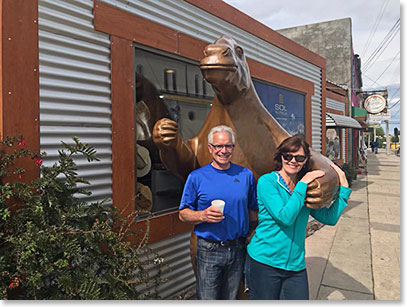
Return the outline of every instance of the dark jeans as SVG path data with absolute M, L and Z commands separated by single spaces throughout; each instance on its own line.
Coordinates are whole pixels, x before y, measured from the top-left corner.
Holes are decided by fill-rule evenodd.
M 246 254 L 245 244 L 245 240 L 241 239 L 227 246 L 222 246 L 221 244 L 209 242 L 204 239 L 198 237 L 197 244 L 196 264 L 197 268 L 197 299 L 202 300 L 236 300 L 239 284 L 242 278 Z
M 309 300 L 309 294 L 308 281 L 306 269 L 299 271 L 288 271 L 272 267 L 258 262 L 254 260 L 247 255 L 245 268 L 246 280 L 249 290 L 250 300 Z

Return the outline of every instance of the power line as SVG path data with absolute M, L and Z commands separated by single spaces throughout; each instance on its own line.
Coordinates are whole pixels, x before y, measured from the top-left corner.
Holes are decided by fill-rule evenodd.
M 397 34 L 400 29 L 400 27 L 393 35 L 390 40 L 387 44 L 381 51 L 381 53 L 377 55 L 375 59 L 371 61 L 370 65 L 365 70 L 365 72 L 371 68 L 380 57 L 386 49 L 390 44 L 390 43 Z
M 392 96 L 389 100 L 390 102 L 396 94 L 400 91 L 400 86 L 397 90 Z
M 377 82 L 379 79 L 381 77 L 391 64 L 391 62 L 386 68 L 384 72 L 375 80 L 371 79 L 370 77 L 365 74 L 373 65 L 377 60 L 383 53 L 400 29 L 400 18 L 398 18 L 398 19 L 387 34 L 379 45 L 372 53 L 369 57 L 365 64 L 362 66 L 366 67 L 366 70 L 365 68 L 363 72 L 361 68 L 361 73 L 366 77 L 373 82 L 373 86 L 375 83 L 381 87 L 384 87 Z M 392 62 L 393 62 L 395 58 L 393 58 Z M 396 56 L 400 53 L 400 50 L 399 52 Z
M 400 98 L 398 101 L 394 103 L 391 107 L 388 108 L 391 109 L 395 106 L 400 102 Z
M 399 18 L 394 25 L 391 30 L 387 33 L 385 37 L 379 45 L 372 53 L 366 62 L 364 66 L 364 72 L 367 72 L 373 65 L 381 55 L 383 53 L 400 30 L 400 18 Z
M 385 69 L 381 74 L 376 80 L 377 82 L 381 77 L 387 70 L 389 68 L 396 58 L 400 53 L 400 51 L 398 51 L 398 52 L 392 60 L 391 62 Z
M 365 64 L 366 66 L 370 62 L 375 54 L 376 53 L 379 51 L 388 40 L 393 33 L 394 32 L 400 27 L 400 18 L 399 18 L 388 32 L 380 43 L 376 48 L 371 54 L 368 58 Z
M 372 29 L 369 35 L 368 39 L 364 48 L 361 56 L 363 57 L 368 48 L 375 33 L 383 15 L 386 7 L 389 1 L 387 0 L 382 3 L 382 6 L 376 19 Z
M 394 116 L 398 114 L 400 112 L 401 108 L 399 108 L 397 112 L 391 116 Z
M 375 83 L 373 84 L 377 84 L 379 86 L 384 88 L 385 87 L 381 85 L 369 77 L 369 76 L 362 72 L 362 76 L 363 75 L 371 81 Z

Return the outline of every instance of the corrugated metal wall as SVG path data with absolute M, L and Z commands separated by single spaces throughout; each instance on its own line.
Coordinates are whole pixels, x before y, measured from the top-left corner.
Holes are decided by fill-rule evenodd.
M 342 115 L 345 115 L 345 104 L 343 102 L 332 99 L 327 97 L 326 100 L 326 107 L 329 108 L 342 112 Z
M 170 237 L 167 239 L 151 244 L 148 247 L 159 254 L 158 258 L 163 259 L 163 265 L 161 269 L 160 277 L 166 281 L 157 287 L 158 294 L 163 299 L 173 298 L 177 294 L 181 293 L 195 284 L 195 279 L 189 255 L 189 242 L 190 232 L 185 233 Z M 148 270 L 151 278 L 157 277 L 160 268 L 156 265 L 152 265 Z M 153 292 L 153 286 L 147 287 L 143 285 L 137 289 L 142 291 Z M 149 254 L 145 253 L 145 257 L 149 257 L 151 260 L 151 251 Z
M 312 142 L 314 150 L 321 151 L 322 147 L 322 138 L 321 134 L 322 128 L 321 87 L 321 78 L 322 74 L 320 68 L 301 59 L 233 25 L 192 5 L 181 0 L 160 1 L 140 0 L 101 0 L 104 2 L 136 15 L 137 15 L 200 39 L 209 43 L 214 41 L 222 35 L 227 34 L 234 38 L 245 50 L 246 56 L 260 62 L 288 73 L 312 82 L 315 84 L 315 92 L 312 98 Z
M 329 108 L 342 112 L 342 115 L 345 115 L 345 105 L 343 102 L 332 99 L 327 97 L 326 100 L 326 107 Z M 346 129 L 341 128 L 342 138 L 342 144 L 343 160 L 345 164 L 347 161 L 346 142 Z
M 92 195 L 88 200 L 97 201 L 112 197 L 111 144 L 110 53 L 110 41 L 109 36 L 94 30 L 92 9 L 94 1 L 88 0 L 69 1 L 39 0 L 39 75 L 40 97 L 40 145 L 41 151 L 47 151 L 47 156 L 43 163 L 49 165 L 54 163 L 57 158 L 57 150 L 61 148 L 61 141 L 72 143 L 71 136 L 78 136 L 81 141 L 88 143 L 96 148 L 100 162 L 89 163 L 84 159 L 77 159 L 78 173 L 90 182 Z
M 346 163 L 347 161 L 346 143 L 346 129 L 341 129 L 342 137 L 342 146 L 343 158 L 343 162 Z

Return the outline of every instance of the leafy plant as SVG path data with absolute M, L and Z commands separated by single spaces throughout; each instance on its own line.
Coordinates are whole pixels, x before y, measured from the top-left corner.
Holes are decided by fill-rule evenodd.
M 392 135 L 391 142 L 395 143 L 399 142 L 399 137 L 397 136 L 393 136 Z
M 155 267 L 160 272 L 161 261 L 153 251 L 146 252 L 149 229 L 147 223 L 147 231 L 135 231 L 137 212 L 126 218 L 122 218 L 116 208 L 108 206 L 104 202 L 88 203 L 77 197 L 81 194 L 90 194 L 83 186 L 90 183 L 78 176 L 74 157 L 82 155 L 90 162 L 97 161 L 96 150 L 92 147 L 80 142 L 75 136 L 73 145 L 62 142 L 63 149 L 59 150 L 59 161 L 48 168 L 43 165 L 43 155 L 39 155 L 25 149 L 25 144 L 23 138 L 7 138 L 0 142 L 0 273 L 1 293 L 4 299 L 99 299 L 148 299 L 157 298 L 155 291 L 139 291 L 139 287 L 155 289 L 162 281 L 159 274 L 151 277 L 146 267 Z M 41 176 L 29 183 L 22 182 L 24 170 L 15 166 L 21 157 L 31 157 L 40 168 Z M 9 176 L 17 176 L 19 180 L 12 182 Z M 11 213 L 10 208 L 15 208 L 15 214 Z

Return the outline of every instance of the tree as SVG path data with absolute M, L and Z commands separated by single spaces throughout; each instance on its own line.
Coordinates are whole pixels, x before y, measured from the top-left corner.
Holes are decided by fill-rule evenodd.
M 397 136 L 398 137 L 394 136 L 391 138 L 391 142 L 395 143 L 399 142 L 399 137 Z
M 383 137 L 385 136 L 384 129 L 381 127 L 377 128 L 376 129 L 376 137 Z M 370 139 L 374 141 L 375 141 L 374 138 L 374 134 L 373 132 L 369 132 L 370 136 Z

